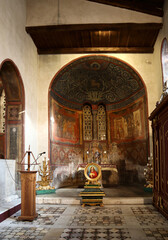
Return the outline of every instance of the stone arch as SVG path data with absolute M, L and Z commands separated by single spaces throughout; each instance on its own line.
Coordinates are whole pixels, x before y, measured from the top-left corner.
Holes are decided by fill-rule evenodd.
M 0 85 L 1 91 L 5 91 L 5 100 L 6 104 L 5 111 L 5 126 L 4 133 L 1 133 L 1 142 L 3 146 L 3 149 L 1 149 L 1 154 L 7 159 L 16 159 L 19 163 L 23 157 L 24 149 L 24 122 L 25 100 L 25 93 L 22 79 L 18 69 L 14 62 L 10 59 L 6 59 L 1 63 L 0 68 Z

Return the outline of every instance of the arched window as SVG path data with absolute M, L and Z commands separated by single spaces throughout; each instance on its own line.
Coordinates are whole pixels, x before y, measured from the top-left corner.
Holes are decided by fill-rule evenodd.
M 83 136 L 84 140 L 92 140 L 92 114 L 91 107 L 89 105 L 85 105 L 83 108 Z
M 162 43 L 162 50 L 161 55 L 162 53 L 161 57 L 162 55 L 162 63 L 163 79 L 163 87 L 168 87 L 168 42 L 166 38 L 165 38 Z
M 106 140 L 106 111 L 104 106 L 103 105 L 99 105 L 97 115 L 98 131 L 98 140 Z

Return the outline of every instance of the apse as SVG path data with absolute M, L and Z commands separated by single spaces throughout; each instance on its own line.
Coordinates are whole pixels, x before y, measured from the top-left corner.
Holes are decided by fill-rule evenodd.
M 101 55 L 90 55 L 92 56 L 83 57 L 76 59 L 65 66 L 56 74 L 51 82 L 49 90 L 49 129 L 50 159 L 52 167 L 54 171 L 56 181 L 61 186 L 68 186 L 72 185 L 81 186 L 84 182 L 83 170 L 87 163 L 96 162 L 102 167 L 102 182 L 104 186 L 110 186 L 122 184 L 144 183 L 143 169 L 147 162 L 148 152 L 148 132 L 147 109 L 147 99 L 146 88 L 142 79 L 138 73 L 127 63 L 115 58 Z

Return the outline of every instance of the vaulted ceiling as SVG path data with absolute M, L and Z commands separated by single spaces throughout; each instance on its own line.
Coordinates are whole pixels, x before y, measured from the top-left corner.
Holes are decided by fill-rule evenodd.
M 152 53 L 154 50 L 154 45 L 158 35 L 159 31 L 162 27 L 162 23 L 120 23 L 116 24 L 82 24 L 64 25 L 42 26 L 32 26 L 26 27 L 26 31 L 32 38 L 37 48 L 38 54 L 50 54 L 83 53 Z M 163 8 L 164 0 L 85 0 L 88 1 L 97 2 L 97 3 L 119 7 L 124 8 L 157 16 L 162 17 L 163 15 Z

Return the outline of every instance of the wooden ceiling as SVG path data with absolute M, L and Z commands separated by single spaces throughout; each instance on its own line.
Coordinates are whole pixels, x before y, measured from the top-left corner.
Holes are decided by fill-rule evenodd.
M 39 54 L 61 54 L 84 53 L 152 53 L 154 50 L 154 45 L 158 35 L 159 31 L 162 27 L 162 24 L 158 23 L 145 23 L 141 24 L 135 23 L 121 23 L 117 24 L 83 24 L 65 25 L 43 26 L 26 27 L 26 31 L 30 35 L 36 46 Z M 164 0 L 95 0 L 88 0 L 86 1 L 98 2 L 102 4 L 106 4 L 138 11 L 158 16 L 163 16 L 163 4 Z
M 51 26 L 31 27 L 27 27 L 26 30 L 31 36 L 37 48 L 39 54 L 54 54 L 77 53 L 142 53 L 152 53 L 154 49 L 154 44 L 156 40 L 158 34 L 163 24 L 135 24 L 129 23 L 127 24 L 107 24 L 67 25 Z

